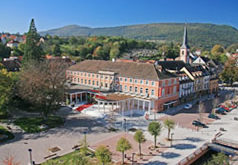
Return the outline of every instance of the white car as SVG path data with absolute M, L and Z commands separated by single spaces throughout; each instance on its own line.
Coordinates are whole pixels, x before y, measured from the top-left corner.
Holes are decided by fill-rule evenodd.
M 187 104 L 183 107 L 186 109 L 188 109 L 192 108 L 192 104 Z

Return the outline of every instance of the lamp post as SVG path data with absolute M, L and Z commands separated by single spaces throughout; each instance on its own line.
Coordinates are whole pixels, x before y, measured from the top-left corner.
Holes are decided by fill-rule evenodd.
M 33 165 L 32 156 L 32 149 L 28 149 L 30 158 L 30 165 Z
M 126 133 L 126 126 L 127 122 L 126 124 L 126 119 L 124 117 L 124 128 Z
M 175 133 L 171 133 L 171 137 L 170 146 L 172 147 L 173 136 L 174 134 Z

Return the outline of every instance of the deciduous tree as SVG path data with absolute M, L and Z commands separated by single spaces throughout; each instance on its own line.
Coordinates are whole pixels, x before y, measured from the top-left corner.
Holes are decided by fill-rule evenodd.
M 148 127 L 148 130 L 153 137 L 154 135 L 154 148 L 156 148 L 156 144 L 157 136 L 159 136 L 161 131 L 162 126 L 161 125 L 159 122 L 154 121 L 150 123 Z
M 64 95 L 66 87 L 65 85 L 66 79 L 65 73 L 67 65 L 63 61 L 59 60 L 47 60 L 39 63 L 33 62 L 26 65 L 20 74 L 19 88 L 18 89 L 20 96 L 28 101 L 36 107 L 40 113 L 41 112 L 44 118 L 47 118 L 49 114 L 59 109 L 61 103 L 64 99 Z
M 135 134 L 134 135 L 134 139 L 137 143 L 138 141 L 139 147 L 139 154 L 141 157 L 141 144 L 145 142 L 146 142 L 145 136 L 144 135 L 142 131 L 141 130 L 137 130 Z
M 164 126 L 168 129 L 168 141 L 170 139 L 170 135 L 171 129 L 174 129 L 175 123 L 174 121 L 170 119 L 166 119 L 164 122 Z
M 111 152 L 108 150 L 110 149 L 108 149 L 104 146 L 100 146 L 96 149 L 95 154 L 97 158 L 102 164 L 102 165 L 106 165 L 104 164 L 111 162 Z
M 124 155 L 125 157 L 124 152 L 132 148 L 131 145 L 128 140 L 123 137 L 117 142 L 116 150 L 122 153 L 122 164 L 124 164 Z

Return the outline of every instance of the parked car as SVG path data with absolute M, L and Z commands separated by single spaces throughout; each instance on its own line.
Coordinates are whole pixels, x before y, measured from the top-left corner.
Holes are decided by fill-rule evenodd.
M 231 110 L 231 109 L 223 105 L 221 105 L 220 108 L 223 108 L 226 112 L 230 112 Z
M 215 120 L 220 119 L 217 115 L 210 113 L 208 116 L 208 118 L 217 119 Z
M 225 114 L 226 111 L 222 108 L 218 108 L 214 111 L 218 114 L 220 114 L 225 115 L 226 113 Z
M 206 128 L 207 128 L 209 127 L 205 124 L 197 120 L 193 120 L 192 125 L 199 127 Z
M 192 108 L 192 104 L 187 104 L 183 107 L 186 109 L 188 109 Z

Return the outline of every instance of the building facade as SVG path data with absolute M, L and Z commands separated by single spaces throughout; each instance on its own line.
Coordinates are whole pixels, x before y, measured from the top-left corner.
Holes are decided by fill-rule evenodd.
M 152 108 L 156 111 L 161 111 L 177 104 L 179 93 L 179 80 L 177 76 L 167 72 L 162 72 L 161 67 L 156 65 L 147 63 L 127 62 L 117 62 L 98 60 L 86 60 L 70 67 L 66 73 L 71 82 L 71 83 L 97 90 L 108 92 L 116 92 L 129 95 L 140 98 L 147 99 L 151 100 L 152 104 Z

